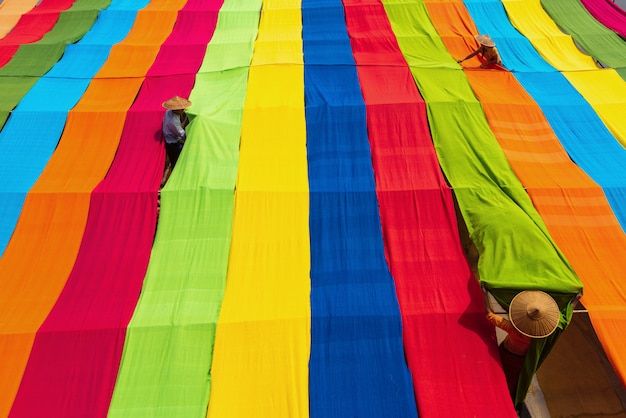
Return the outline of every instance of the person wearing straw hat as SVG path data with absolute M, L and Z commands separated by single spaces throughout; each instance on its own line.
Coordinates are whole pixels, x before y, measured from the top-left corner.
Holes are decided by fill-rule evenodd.
M 521 370 L 523 366 L 525 356 L 533 339 L 545 338 L 554 333 L 558 326 L 561 314 L 557 302 L 548 294 L 542 291 L 534 290 L 526 290 L 517 294 L 511 301 L 509 308 L 509 316 L 508 320 L 494 313 L 489 302 L 488 307 L 487 319 L 495 326 L 505 331 L 507 335 L 499 346 L 500 356 L 508 387 L 512 397 L 514 399 Z
M 493 41 L 488 34 L 482 35 L 476 35 L 475 38 L 479 45 L 477 49 L 464 58 L 456 61 L 460 63 L 479 54 L 480 54 L 484 61 L 483 61 L 479 67 L 484 68 L 491 65 L 501 65 L 501 59 Z
M 186 139 L 186 133 L 185 129 L 189 122 L 188 118 L 184 110 L 193 104 L 189 100 L 179 96 L 175 96 L 161 104 L 166 110 L 163 118 L 162 127 L 162 132 L 165 144 L 166 152 L 169 160 L 169 164 L 164 177 L 163 185 L 166 182 L 179 157 Z

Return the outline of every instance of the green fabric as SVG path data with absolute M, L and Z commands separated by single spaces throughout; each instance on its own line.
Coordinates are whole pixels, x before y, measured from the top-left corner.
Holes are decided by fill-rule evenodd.
M 260 1 L 246 3 L 226 1 L 219 13 L 217 27 L 206 52 L 201 72 L 197 74 L 194 88 L 190 96 L 193 105 L 188 111 L 190 118 L 185 146 L 175 169 L 161 194 L 161 213 L 151 259 L 141 296 L 127 332 L 122 362 L 109 412 L 110 417 L 178 416 L 188 418 L 205 416 L 211 389 L 211 369 L 215 332 L 225 289 L 234 209 L 234 193 L 239 157 L 239 142 L 248 73 L 260 15 Z
M 479 251 L 478 269 L 481 283 L 506 307 L 515 294 L 524 289 L 541 289 L 553 295 L 566 295 L 562 306 L 565 311 L 571 310 L 569 303 L 582 288 L 582 284 L 569 263 L 551 238 L 546 227 L 521 183 L 512 170 L 502 150 L 490 129 L 483 111 L 470 86 L 464 73 L 448 53 L 431 22 L 424 4 L 413 0 L 383 0 L 393 29 L 419 89 L 426 103 L 431 133 L 440 164 L 454 192 L 471 238 Z M 517 401 L 524 398 L 535 370 L 556 342 L 559 333 L 550 338 L 534 344 L 534 354 L 527 356 L 526 368 L 521 376 Z M 562 327 L 566 326 L 570 318 L 564 315 Z
M 20 77 L 24 76 L 33 77 L 40 77 L 50 70 L 55 63 L 62 57 L 66 44 L 59 42 L 60 43 L 47 44 L 41 43 L 25 44 L 20 47 L 10 61 L 0 69 L 0 78 L 9 77 Z
M 38 80 L 38 77 L 23 77 L 15 76 L 13 77 L 0 77 L 0 91 L 3 93 L 0 96 L 0 125 L 3 127 L 10 113 L 24 96 Z
M 243 31 L 244 28 L 257 28 L 259 24 L 259 20 L 260 14 L 258 10 L 230 10 L 234 8 L 229 6 L 229 10 L 222 9 L 219 16 L 218 27 L 214 36 L 207 48 L 207 55 L 212 58 L 204 61 L 198 73 L 213 72 L 250 66 L 251 58 L 257 31 L 248 29 Z M 253 1 L 252 6 L 260 5 L 260 1 Z
M 8 117 L 9 112 L 16 107 L 19 102 L 38 80 L 42 76 L 61 58 L 67 44 L 77 42 L 92 27 L 98 15 L 99 11 L 109 6 L 111 0 L 77 0 L 70 9 L 63 11 L 53 28 L 40 40 L 32 44 L 21 45 L 9 62 L 0 69 L 0 90 L 2 94 L 0 98 L 0 126 L 4 125 Z
M 479 103 L 475 101 L 463 72 L 454 70 L 427 70 L 412 68 L 414 76 L 426 102 L 433 138 L 442 168 L 455 193 L 470 235 L 479 252 L 478 270 L 481 282 L 491 291 L 506 290 L 539 289 L 549 292 L 577 294 L 582 285 L 568 262 L 554 243 L 528 195 L 510 167 L 499 145 L 489 128 Z M 454 86 L 454 96 L 466 96 L 458 101 L 459 97 L 451 97 L 447 103 L 439 97 Z
M 626 68 L 626 44 L 620 36 L 597 21 L 578 0 L 571 1 L 555 0 L 541 0 L 541 4 L 547 13 L 562 30 L 573 37 L 576 42 L 588 53 L 606 66 L 613 68 Z
M 71 8 L 61 13 L 57 22 L 52 29 L 43 36 L 37 43 L 49 44 L 58 43 L 73 43 L 79 40 L 93 25 L 100 11 L 108 7 L 111 0 L 77 0 Z

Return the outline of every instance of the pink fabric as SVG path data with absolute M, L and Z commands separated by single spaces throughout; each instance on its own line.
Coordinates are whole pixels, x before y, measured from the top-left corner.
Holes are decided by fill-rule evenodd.
M 611 0 L 580 0 L 583 5 L 589 12 L 593 16 L 601 23 L 608 28 L 614 31 L 624 38 L 626 38 L 626 12 Z
M 195 75 L 203 60 L 206 45 L 212 36 L 217 20 L 217 13 L 211 13 L 212 19 L 195 12 L 200 4 L 209 9 L 218 10 L 221 4 L 220 0 L 209 3 L 200 0 L 188 2 L 166 43 L 169 47 L 193 40 L 195 56 L 187 56 L 184 61 L 173 59 L 169 54 L 159 54 L 148 74 L 169 74 L 174 67 L 182 76 L 147 77 L 135 102 L 128 113 L 118 152 L 107 176 L 93 192 L 87 226 L 74 268 L 55 306 L 37 334 L 21 385 L 11 412 L 11 416 L 35 416 L 58 417 L 79 416 L 106 417 L 120 363 L 127 327 L 137 302 L 149 260 L 156 224 L 157 194 L 163 172 L 165 155 L 160 138 L 160 129 L 163 112 L 161 102 L 174 95 L 188 96 L 193 86 Z
M 368 127 L 387 258 L 395 283 L 402 316 L 406 358 L 413 377 L 419 415 L 457 418 L 461 410 L 463 416 L 481 416 L 516 417 L 498 357 L 494 330 L 486 320 L 481 291 L 462 250 L 458 233 L 452 194 L 441 172 L 430 135 L 425 104 L 397 45 L 382 5 L 374 0 L 365 4 L 360 0 L 344 0 L 348 31 L 354 46 L 366 44 L 368 50 L 375 54 L 382 50 L 387 60 L 368 66 L 368 56 L 355 54 L 359 77 L 366 105 Z

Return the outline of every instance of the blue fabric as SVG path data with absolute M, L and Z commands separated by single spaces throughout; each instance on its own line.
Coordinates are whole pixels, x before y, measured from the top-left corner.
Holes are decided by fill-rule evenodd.
M 362 97 L 340 2 L 304 0 L 302 5 L 305 72 L 305 90 L 310 203 L 311 277 L 311 308 L 310 413 L 311 418 L 344 416 L 417 417 L 417 412 L 410 373 L 404 360 L 401 319 L 393 281 L 386 264 L 366 124 L 365 104 Z M 332 63 L 346 64 L 341 66 L 328 66 Z
M 474 0 L 465 0 L 464 3 L 476 26 L 481 34 L 489 34 L 494 41 L 502 59 L 503 66 L 512 71 L 551 72 L 558 71 L 545 61 L 528 40 L 515 27 L 511 25 L 503 5 L 499 0 L 492 1 Z
M 623 147 L 609 131 L 590 105 L 560 72 L 556 71 L 537 53 L 527 53 L 530 43 L 512 26 L 500 1 L 486 0 L 464 0 L 465 4 L 480 33 L 488 33 L 495 41 L 505 66 L 510 69 L 514 68 L 514 76 L 540 107 L 558 139 L 572 160 L 594 181 L 602 188 L 612 209 L 622 228 L 626 232 L 626 172 L 623 168 L 626 164 L 626 151 Z
M 102 10 L 90 31 L 77 44 L 68 46 L 63 57 L 46 75 L 41 78 L 23 98 L 10 116 L 0 133 L 0 153 L 6 156 L 8 163 L 0 166 L 0 177 L 4 180 L 0 184 L 0 257 L 4 253 L 15 228 L 28 192 L 38 179 L 57 146 L 62 134 L 69 110 L 79 101 L 87 88 L 90 81 L 106 60 L 113 44 L 118 42 L 126 37 L 136 17 L 136 12 L 147 5 L 148 0 L 130 2 L 113 0 L 112 5 L 119 3 L 126 6 L 133 5 L 134 10 L 120 11 Z
M 521 84 L 539 105 L 559 140 L 574 162 L 593 180 L 602 188 L 612 209 L 624 231 L 626 231 L 626 164 L 626 151 L 606 127 L 589 104 L 560 73 L 550 74 L 522 73 L 515 75 Z

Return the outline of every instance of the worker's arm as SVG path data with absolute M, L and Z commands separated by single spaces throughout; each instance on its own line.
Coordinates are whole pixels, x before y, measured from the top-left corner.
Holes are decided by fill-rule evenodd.
M 480 52 L 481 48 L 479 48 L 464 58 L 460 60 L 457 60 L 457 63 L 460 63 L 476 55 Z

